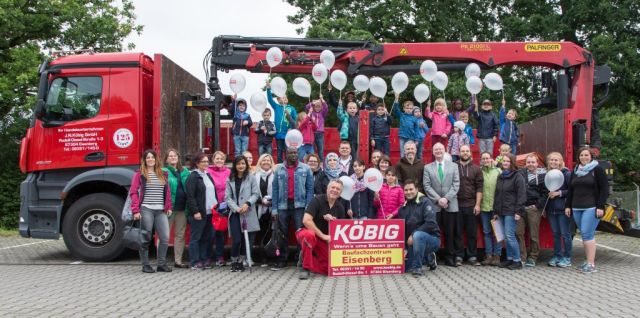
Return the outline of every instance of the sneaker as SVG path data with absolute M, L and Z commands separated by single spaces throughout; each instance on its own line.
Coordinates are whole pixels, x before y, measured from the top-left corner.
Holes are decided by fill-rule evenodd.
M 286 268 L 286 262 L 282 261 L 279 261 L 275 266 L 271 267 L 271 270 L 274 271 L 279 271 Z
M 302 268 L 301 268 L 299 272 L 299 279 L 302 280 L 306 280 L 310 278 L 310 271 L 306 269 Z
M 576 267 L 577 272 L 578 271 L 582 271 L 588 264 L 585 260 L 581 265 Z
M 216 262 L 216 266 L 219 267 L 227 266 L 226 265 L 224 258 L 219 258 Z
M 597 272 L 597 270 L 594 264 L 587 264 L 582 268 L 581 272 L 584 274 L 588 274 Z
M 213 267 L 212 261 L 210 260 L 208 260 L 203 263 L 203 269 L 212 269 Z
M 510 270 L 519 270 L 523 268 L 523 265 L 521 261 L 512 261 L 512 263 L 508 266 L 506 267 Z
M 411 271 L 411 272 L 414 277 L 419 277 L 424 275 L 422 268 L 416 268 Z
M 556 267 L 558 263 L 561 259 L 561 258 L 556 257 L 558 256 L 553 256 L 551 260 L 547 263 L 547 265 L 552 267 Z
M 238 270 L 238 264 L 242 264 L 241 263 L 237 263 L 235 262 L 231 264 L 230 268 L 230 272 L 237 272 Z
M 477 259 L 476 257 L 472 257 L 468 259 L 468 263 L 473 266 L 481 266 L 481 264 Z
M 155 273 L 156 271 L 149 265 L 143 265 L 142 270 L 142 272 L 147 273 Z
M 202 263 L 200 262 L 197 263 L 191 266 L 191 269 L 194 270 L 203 270 L 204 268 Z
M 499 265 L 496 265 L 500 268 L 507 268 L 514 263 L 512 260 L 505 260 L 507 261 L 500 262 Z
M 530 258 L 528 258 L 525 263 L 525 266 L 528 267 L 535 267 L 536 265 L 536 261 Z
M 243 262 L 237 262 L 236 265 L 236 270 L 240 272 L 244 272 L 245 270 L 245 265 L 244 267 Z
M 455 267 L 459 267 L 463 265 L 463 261 L 462 258 L 456 258 L 455 263 Z
M 493 259 L 493 255 L 488 254 L 484 257 L 486 258 L 480 263 L 482 266 L 489 266 L 491 263 Z
M 172 268 L 166 265 L 158 265 L 156 271 L 159 272 L 172 272 Z
M 494 255 L 492 260 L 490 264 L 488 265 L 493 266 L 499 266 L 501 262 L 501 256 L 499 255 Z
M 568 258 L 563 258 L 557 263 L 557 267 L 565 268 L 568 267 L 572 266 L 571 260 Z
M 431 258 L 431 262 L 428 263 L 429 270 L 432 271 L 436 270 L 438 265 L 437 266 L 437 261 L 435 252 L 433 252 L 430 254 Z

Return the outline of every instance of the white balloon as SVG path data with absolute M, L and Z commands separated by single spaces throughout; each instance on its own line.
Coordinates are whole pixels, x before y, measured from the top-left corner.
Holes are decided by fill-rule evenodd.
M 434 61 L 430 60 L 426 60 L 421 64 L 420 69 L 420 73 L 423 78 L 428 81 L 432 81 L 435 77 L 437 72 L 438 72 L 436 63 Z
M 364 75 L 358 75 L 353 79 L 353 84 L 357 91 L 364 92 L 368 90 L 370 81 L 368 77 Z
M 378 192 L 382 188 L 383 182 L 383 178 L 382 174 L 378 169 L 374 168 L 370 168 L 365 171 L 364 176 L 364 182 L 365 186 L 374 192 Z
M 444 155 L 444 160 L 448 162 L 452 162 L 453 160 L 451 155 L 447 152 L 445 152 Z
M 311 93 L 311 86 L 308 80 L 304 78 L 300 77 L 297 77 L 293 82 L 292 84 L 294 92 L 298 95 L 302 97 L 310 97 Z
M 277 47 L 272 47 L 266 52 L 266 57 L 268 65 L 272 68 L 278 65 L 282 62 L 283 55 L 281 50 Z
M 467 79 L 466 83 L 466 87 L 468 91 L 472 94 L 477 94 L 481 91 L 483 87 L 482 80 L 477 76 L 472 76 Z
M 383 78 L 377 77 L 375 77 L 370 80 L 369 85 L 369 90 L 376 96 L 383 99 L 386 94 L 387 90 L 387 85 Z
M 429 87 L 425 84 L 418 84 L 414 89 L 414 96 L 419 103 L 423 103 L 424 102 L 428 99 L 430 95 L 430 91 Z
M 303 138 L 302 134 L 299 130 L 295 129 L 290 129 L 285 136 L 285 143 L 287 147 L 289 147 L 298 148 L 302 146 L 303 142 Z
M 348 201 L 352 199 L 355 193 L 355 183 L 351 177 L 347 176 L 342 176 L 338 179 L 343 183 L 343 189 L 341 195 L 342 198 Z
M 280 77 L 276 77 L 271 80 L 270 86 L 271 84 L 271 89 L 274 94 L 279 97 L 283 97 L 286 96 L 287 85 L 285 80 Z
M 239 73 L 235 73 L 230 77 L 229 84 L 232 91 L 237 94 L 243 90 L 245 89 L 246 83 L 245 77 L 241 74 Z
M 433 83 L 435 87 L 442 91 L 444 91 L 446 88 L 448 84 L 448 77 L 444 72 L 440 71 L 439 70 L 433 80 Z
M 391 83 L 393 89 L 395 93 L 402 93 L 407 88 L 409 83 L 409 79 L 406 73 L 402 72 L 396 72 L 392 78 Z
M 333 87 L 338 88 L 336 89 L 341 90 L 345 88 L 347 83 L 347 77 L 345 73 L 341 70 L 335 70 L 331 73 L 330 77 L 330 81 Z
M 261 114 L 265 110 L 267 105 L 267 101 L 264 92 L 260 91 L 255 93 L 250 97 L 250 103 L 252 108 L 256 111 Z
M 480 77 L 481 73 L 481 70 L 478 64 L 474 63 L 469 63 L 465 69 L 465 75 L 467 79 L 473 76 Z
M 323 50 L 320 55 L 320 62 L 325 65 L 327 69 L 331 69 L 334 66 L 335 62 L 335 56 L 333 52 L 329 50 Z
M 560 170 L 556 169 L 551 169 L 553 170 L 550 170 L 546 173 L 544 182 L 548 190 L 552 192 L 560 189 L 564 183 L 564 176 L 562 172 Z
M 328 73 L 327 67 L 323 64 L 315 64 L 312 70 L 312 76 L 315 81 L 319 84 L 321 84 L 327 79 Z
M 491 90 L 497 91 L 498 90 L 502 90 L 503 88 L 503 81 L 500 75 L 492 72 L 493 73 L 488 73 L 484 78 L 484 84 Z

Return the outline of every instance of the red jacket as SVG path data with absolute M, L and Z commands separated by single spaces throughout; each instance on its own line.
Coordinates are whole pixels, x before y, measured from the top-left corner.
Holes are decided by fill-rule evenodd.
M 299 127 L 298 127 L 303 136 L 303 144 L 309 144 L 313 145 L 315 136 L 314 135 L 315 131 L 317 130 L 317 126 L 315 122 L 311 118 L 311 116 L 307 116 L 300 124 Z
M 395 217 L 398 213 L 399 209 L 404 203 L 405 201 L 403 188 L 400 185 L 390 186 L 388 184 L 384 183 L 379 193 L 379 199 L 374 199 L 374 207 L 378 208 L 377 215 L 377 219 L 384 219 L 384 216 L 391 214 Z
M 146 181 L 143 175 L 137 170 L 132 179 L 131 186 L 129 191 L 129 195 L 131 199 L 131 210 L 134 215 L 140 212 L 140 207 L 143 201 L 146 187 Z M 164 200 L 164 211 L 172 210 L 171 193 L 168 181 L 168 173 L 164 171 L 165 178 L 164 193 L 165 191 Z

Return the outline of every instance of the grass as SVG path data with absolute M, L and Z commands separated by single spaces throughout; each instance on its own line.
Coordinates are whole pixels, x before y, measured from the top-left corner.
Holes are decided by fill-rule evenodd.
M 0 227 L 0 237 L 10 237 L 19 236 L 18 231 L 17 229 L 13 229 L 3 228 Z

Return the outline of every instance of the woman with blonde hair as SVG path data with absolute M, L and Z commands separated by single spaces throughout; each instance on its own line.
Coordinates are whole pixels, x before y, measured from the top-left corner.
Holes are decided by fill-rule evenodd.
M 554 254 L 548 265 L 554 267 L 566 267 L 571 266 L 572 248 L 572 240 L 570 228 L 572 220 L 564 212 L 565 203 L 568 192 L 568 186 L 571 179 L 571 172 L 565 166 L 562 154 L 558 152 L 552 152 L 547 155 L 547 171 L 557 169 L 561 171 L 564 177 L 564 181 L 562 185 L 558 190 L 549 192 L 545 211 L 542 212 L 547 218 L 550 224 L 553 234 Z
M 221 151 L 215 151 L 212 157 L 213 165 L 208 168 L 207 171 L 211 177 L 212 177 L 216 192 L 216 200 L 221 203 L 219 208 L 222 212 L 226 207 L 225 193 L 226 187 L 226 183 L 232 171 L 224 165 L 227 157 L 226 154 Z M 224 258 L 225 231 L 214 231 L 215 250 L 216 264 L 218 266 L 225 266 L 226 264 Z M 204 267 L 207 268 L 212 268 L 213 259 L 205 262 Z M 213 251 L 210 251 L 209 255 L 213 258 Z M 213 249 L 212 245 L 209 249 Z

